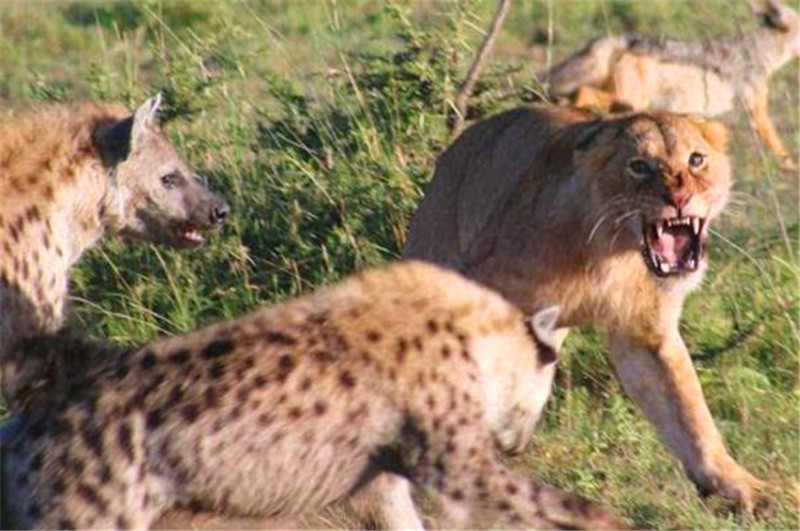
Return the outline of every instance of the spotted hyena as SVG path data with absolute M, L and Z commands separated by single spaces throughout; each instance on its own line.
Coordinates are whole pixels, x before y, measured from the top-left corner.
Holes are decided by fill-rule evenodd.
M 106 234 L 117 234 L 177 246 L 196 246 L 203 242 L 202 232 L 221 224 L 228 211 L 226 203 L 203 186 L 158 127 L 156 118 L 160 97 L 146 101 L 133 114 L 121 105 L 101 105 L 55 106 L 43 111 L 27 113 L 3 124 L 0 133 L 0 235 L 2 249 L 0 256 L 0 355 L 3 393 L 13 406 L 15 397 L 39 364 L 23 355 L 25 341 L 38 334 L 55 332 L 63 325 L 70 267 L 85 251 Z
M 531 482 L 499 461 L 492 446 L 519 450 L 527 444 L 550 390 L 556 358 L 550 342 L 558 311 L 546 310 L 527 323 L 520 312 L 498 295 L 454 273 L 418 262 L 408 262 L 364 273 L 316 294 L 178 337 L 164 339 L 112 361 L 86 383 L 72 390 L 65 406 L 24 418 L 19 434 L 6 450 L 3 473 L 6 526 L 29 528 L 148 528 L 168 508 L 181 504 L 231 515 L 282 516 L 301 513 L 356 494 L 380 476 L 395 478 L 403 500 L 407 483 L 426 489 L 442 502 L 446 525 L 494 526 L 619 527 L 618 521 L 589 502 Z M 419 522 L 412 509 L 409 522 L 399 527 L 415 527 Z

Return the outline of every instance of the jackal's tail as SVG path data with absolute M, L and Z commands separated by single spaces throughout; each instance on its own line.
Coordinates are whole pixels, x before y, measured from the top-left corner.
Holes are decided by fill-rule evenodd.
M 537 73 L 538 80 L 547 85 L 551 96 L 556 98 L 569 96 L 583 86 L 602 87 L 610 76 L 611 66 L 621 52 L 629 47 L 629 39 L 626 35 L 618 37 L 602 37 L 589 42 L 584 48 L 551 68 Z

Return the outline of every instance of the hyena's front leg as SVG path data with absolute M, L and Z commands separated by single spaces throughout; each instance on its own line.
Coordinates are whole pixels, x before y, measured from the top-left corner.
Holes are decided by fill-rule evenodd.
M 349 502 L 352 509 L 364 520 L 373 520 L 378 524 L 378 528 L 397 531 L 404 530 L 424 531 L 424 526 L 418 514 L 412 495 L 412 483 L 407 479 L 394 473 L 382 472 L 360 490 Z
M 484 426 L 466 426 L 459 429 L 451 428 L 446 441 L 431 439 L 432 445 L 423 465 L 412 473 L 414 480 L 436 493 L 442 509 L 438 528 L 449 529 L 461 528 L 472 529 L 628 529 L 624 522 L 591 501 L 549 487 L 535 484 L 523 474 L 507 467 L 496 456 L 491 438 Z
M 687 349 L 676 329 L 664 337 L 660 344 L 642 345 L 622 336 L 611 337 L 610 346 L 611 357 L 624 390 L 638 405 L 655 425 L 663 438 L 682 463 L 689 476 L 703 493 L 715 493 L 736 502 L 746 511 L 752 511 L 755 492 L 764 485 L 737 463 L 729 454 L 717 429 L 707 406 Z

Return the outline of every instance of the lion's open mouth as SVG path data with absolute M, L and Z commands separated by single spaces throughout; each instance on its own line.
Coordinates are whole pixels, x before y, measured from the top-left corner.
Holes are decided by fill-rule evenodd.
M 654 222 L 642 221 L 642 227 L 644 242 L 643 254 L 646 262 L 654 274 L 660 277 L 664 277 L 693 272 L 698 269 L 704 252 L 707 235 L 707 220 L 699 217 L 682 217 L 664 219 Z

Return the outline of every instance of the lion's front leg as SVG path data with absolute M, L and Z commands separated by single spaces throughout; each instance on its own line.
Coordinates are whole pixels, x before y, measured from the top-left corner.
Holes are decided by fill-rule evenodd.
M 645 345 L 622 336 L 612 336 L 610 343 L 611 357 L 624 390 L 637 404 L 656 427 L 672 451 L 678 456 L 689 476 L 703 493 L 714 493 L 734 501 L 747 512 L 752 512 L 754 495 L 764 484 L 737 463 L 728 453 L 707 406 L 687 349 L 676 329 L 659 344 Z

